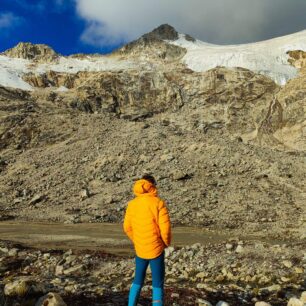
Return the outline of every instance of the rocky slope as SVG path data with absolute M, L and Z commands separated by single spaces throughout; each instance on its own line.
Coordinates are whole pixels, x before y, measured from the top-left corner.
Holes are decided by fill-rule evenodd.
M 300 74 L 281 87 L 268 77 L 243 68 L 218 67 L 202 72 L 194 72 L 177 59 L 187 53 L 185 49 L 166 42 L 176 40 L 178 33 L 172 28 L 164 25 L 103 59 L 90 56 L 85 65 L 103 63 L 106 70 L 92 71 L 76 71 L 73 65 L 68 73 L 64 68 L 60 71 L 45 68 L 45 72 L 37 73 L 39 63 L 33 62 L 35 68 L 23 74 L 23 80 L 33 91 L 0 87 L 0 172 L 0 213 L 3 218 L 10 216 L 15 218 L 72 222 L 121 222 L 128 199 L 132 198 L 131 189 L 133 180 L 145 172 L 152 172 L 157 176 L 161 196 L 167 200 L 173 222 L 179 224 L 242 229 L 250 232 L 265 231 L 277 236 L 286 234 L 305 238 L 305 68 L 304 53 L 300 51 L 289 52 L 291 64 L 300 69 Z M 5 54 L 13 57 L 32 58 L 40 61 L 53 58 L 56 54 L 44 47 L 33 48 L 27 45 L 21 45 Z M 55 60 L 78 65 L 84 64 L 84 59 L 72 58 Z M 122 58 L 129 58 L 130 65 L 123 64 Z M 115 62 L 117 68 L 107 69 L 108 65 Z M 186 36 L 189 43 L 195 43 L 193 38 Z

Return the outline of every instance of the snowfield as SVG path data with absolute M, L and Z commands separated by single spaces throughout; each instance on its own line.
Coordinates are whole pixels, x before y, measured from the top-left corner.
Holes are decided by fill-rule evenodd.
M 23 82 L 22 76 L 27 73 L 32 72 L 36 74 L 42 74 L 52 70 L 56 72 L 72 73 L 74 74 L 80 71 L 112 71 L 129 69 L 133 68 L 137 68 L 136 64 L 128 60 L 119 60 L 115 58 L 111 58 L 106 56 L 96 57 L 89 57 L 86 59 L 80 59 L 68 57 L 60 57 L 57 63 L 35 63 L 30 60 L 15 58 L 11 58 L 0 54 L 0 85 L 15 88 L 26 90 L 33 90 L 32 86 L 24 81 Z
M 168 42 L 183 47 L 187 49 L 187 53 L 182 60 L 190 69 L 200 72 L 209 70 L 217 66 L 234 67 L 242 67 L 268 76 L 274 80 L 277 84 L 284 85 L 290 79 L 294 78 L 298 73 L 297 69 L 291 66 L 288 62 L 288 56 L 285 52 L 292 50 L 301 50 L 306 51 L 306 30 L 292 34 L 260 42 L 237 45 L 218 45 L 208 44 L 198 40 L 194 42 L 185 40 L 185 34 L 180 34 L 178 40 L 174 41 L 166 41 Z
M 167 41 L 168 43 L 180 46 L 186 48 L 187 52 L 182 61 L 191 69 L 198 72 L 205 71 L 218 66 L 231 67 L 242 67 L 268 76 L 273 79 L 277 84 L 284 85 L 290 79 L 294 78 L 299 71 L 288 63 L 288 55 L 285 53 L 290 50 L 301 50 L 306 51 L 306 30 L 294 34 L 255 43 L 236 45 L 216 45 L 207 43 L 197 40 L 194 42 L 186 40 L 184 34 L 179 34 L 179 39 L 175 41 Z M 36 74 L 42 74 L 51 70 L 56 72 L 75 73 L 82 71 L 111 71 L 131 69 L 136 68 L 140 69 L 143 63 L 140 57 L 138 63 L 127 59 L 119 59 L 107 56 L 93 57 L 88 56 L 87 58 L 81 59 L 69 57 L 60 57 L 56 63 L 35 63 L 29 60 L 8 57 L 4 55 L 0 55 L 0 85 L 27 90 L 33 90 L 32 86 L 22 80 L 22 76 L 27 73 L 32 72 Z M 150 63 L 146 63 L 146 68 L 150 67 Z
M 27 83 L 22 79 L 22 75 L 27 72 L 28 72 L 26 67 L 28 63 L 28 61 L 23 59 L 15 59 L 0 55 L 0 85 L 7 87 L 17 88 L 25 90 L 32 90 L 32 86 Z

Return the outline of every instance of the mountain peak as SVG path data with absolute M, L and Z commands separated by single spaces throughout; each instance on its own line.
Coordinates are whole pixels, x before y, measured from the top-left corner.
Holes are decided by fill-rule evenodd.
M 9 57 L 16 58 L 20 58 L 32 60 L 43 61 L 48 61 L 48 62 L 52 61 L 58 57 L 58 55 L 52 48 L 47 45 L 43 44 L 35 44 L 28 42 L 20 42 L 14 47 L 5 51 L 4 54 Z
M 178 39 L 179 35 L 177 31 L 171 26 L 167 24 L 163 24 L 156 28 L 152 31 L 143 35 L 138 39 L 131 42 L 114 52 L 114 53 L 134 55 L 138 55 L 141 54 L 153 58 L 158 58 L 164 60 L 173 60 L 181 57 L 187 52 L 183 47 L 173 45 L 165 41 L 174 41 Z
M 143 37 L 147 38 L 165 40 L 177 40 L 179 36 L 177 30 L 176 32 L 175 28 L 168 24 L 163 24 L 156 28 L 152 31 L 148 33 L 143 35 Z

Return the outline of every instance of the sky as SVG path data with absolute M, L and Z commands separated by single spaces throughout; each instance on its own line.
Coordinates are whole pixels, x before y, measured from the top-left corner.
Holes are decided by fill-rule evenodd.
M 175 27 L 178 32 L 187 34 L 206 42 L 218 44 L 235 44 L 259 41 L 297 32 L 306 29 L 306 0 L 0 0 L 0 52 L 12 47 L 21 41 L 47 44 L 59 53 L 65 55 L 77 53 L 108 53 L 122 45 L 141 36 L 162 24 L 167 23 Z

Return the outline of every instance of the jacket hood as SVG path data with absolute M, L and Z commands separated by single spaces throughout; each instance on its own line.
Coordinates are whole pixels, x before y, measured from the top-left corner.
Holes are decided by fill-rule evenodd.
M 148 194 L 155 196 L 157 195 L 157 190 L 155 186 L 150 182 L 144 179 L 140 179 L 135 182 L 133 189 L 134 194 L 137 196 Z

